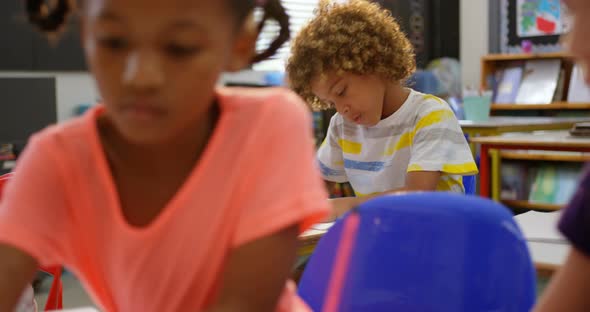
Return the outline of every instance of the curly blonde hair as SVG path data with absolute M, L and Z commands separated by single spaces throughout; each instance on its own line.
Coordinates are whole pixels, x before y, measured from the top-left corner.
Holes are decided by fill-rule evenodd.
M 392 81 L 404 81 L 416 70 L 415 55 L 413 47 L 390 12 L 382 8 L 377 4 L 364 0 L 350 0 L 345 3 L 338 4 L 322 1 L 314 19 L 301 30 L 292 43 L 291 56 L 288 61 L 287 68 L 288 80 L 292 89 L 305 99 L 308 104 L 315 110 L 323 110 L 331 108 L 330 104 L 321 101 L 311 92 L 310 82 L 320 74 L 330 71 L 335 71 L 339 73 L 347 72 L 360 75 L 376 75 Z

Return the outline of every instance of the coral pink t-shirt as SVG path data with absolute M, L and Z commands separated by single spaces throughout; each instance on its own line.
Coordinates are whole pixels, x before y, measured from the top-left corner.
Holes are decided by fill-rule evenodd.
M 286 89 L 240 89 L 225 88 L 217 90 L 221 113 L 217 126 L 200 160 L 181 188 L 156 219 L 148 227 L 136 228 L 127 223 L 120 209 L 117 192 L 97 131 L 97 118 L 104 110 L 100 107 L 91 110 L 82 117 L 47 129 L 33 136 L 17 165 L 16 173 L 5 189 L 0 206 L 0 242 L 14 246 L 32 255 L 44 266 L 65 265 L 80 278 L 100 307 L 106 311 L 197 311 L 204 308 L 213 301 L 218 290 L 224 262 L 230 250 L 294 224 L 300 224 L 300 231 L 324 217 L 328 209 L 323 183 L 316 166 L 309 113 L 300 99 Z M 288 311 L 297 299 L 283 294 L 279 310 Z

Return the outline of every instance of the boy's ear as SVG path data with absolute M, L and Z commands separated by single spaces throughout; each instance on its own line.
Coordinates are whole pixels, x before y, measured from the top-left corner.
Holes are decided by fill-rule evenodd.
M 250 65 L 256 53 L 256 42 L 259 34 L 258 27 L 254 19 L 253 13 L 251 13 L 245 20 L 239 31 L 234 45 L 232 51 L 230 61 L 226 69 L 228 71 L 238 71 L 243 69 Z

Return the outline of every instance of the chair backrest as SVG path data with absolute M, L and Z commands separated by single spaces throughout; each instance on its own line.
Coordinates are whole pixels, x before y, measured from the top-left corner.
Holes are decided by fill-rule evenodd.
M 450 311 L 454 312 L 467 311 L 529 311 L 535 300 L 535 271 L 523 236 L 508 209 L 497 203 L 474 196 L 464 196 L 448 193 L 417 193 L 404 195 L 380 197 L 359 206 L 358 215 L 360 220 L 340 293 L 339 311 Z M 314 311 L 323 311 L 327 291 L 343 229 L 343 220 L 339 220 L 320 241 L 308 264 L 300 282 L 299 294 Z
M 62 271 L 61 267 L 52 267 L 50 268 L 40 268 L 40 270 L 50 274 L 53 276 L 53 281 L 49 292 L 44 310 L 47 311 L 62 309 L 63 307 L 62 297 L 63 287 L 61 280 L 61 275 Z M 0 176 L 0 199 L 1 199 L 3 188 L 8 180 L 11 178 L 12 174 L 11 173 Z
M 477 190 L 476 181 L 476 175 L 470 175 L 468 176 L 463 176 L 462 179 L 463 184 L 466 196 L 467 195 L 476 195 L 476 188 Z
M 471 175 L 469 176 L 463 176 L 463 183 L 465 191 L 465 194 L 470 195 L 476 195 L 477 191 L 477 175 Z M 479 156 L 476 155 L 475 158 L 476 165 L 479 169 Z M 469 136 L 466 132 L 464 135 L 467 141 L 469 142 Z

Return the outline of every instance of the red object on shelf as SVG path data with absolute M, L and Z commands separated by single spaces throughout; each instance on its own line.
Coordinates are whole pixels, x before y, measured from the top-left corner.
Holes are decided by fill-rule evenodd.
M 555 34 L 557 24 L 553 21 L 548 20 L 542 17 L 538 17 L 536 18 L 537 28 L 540 30 L 545 33 L 550 34 Z

